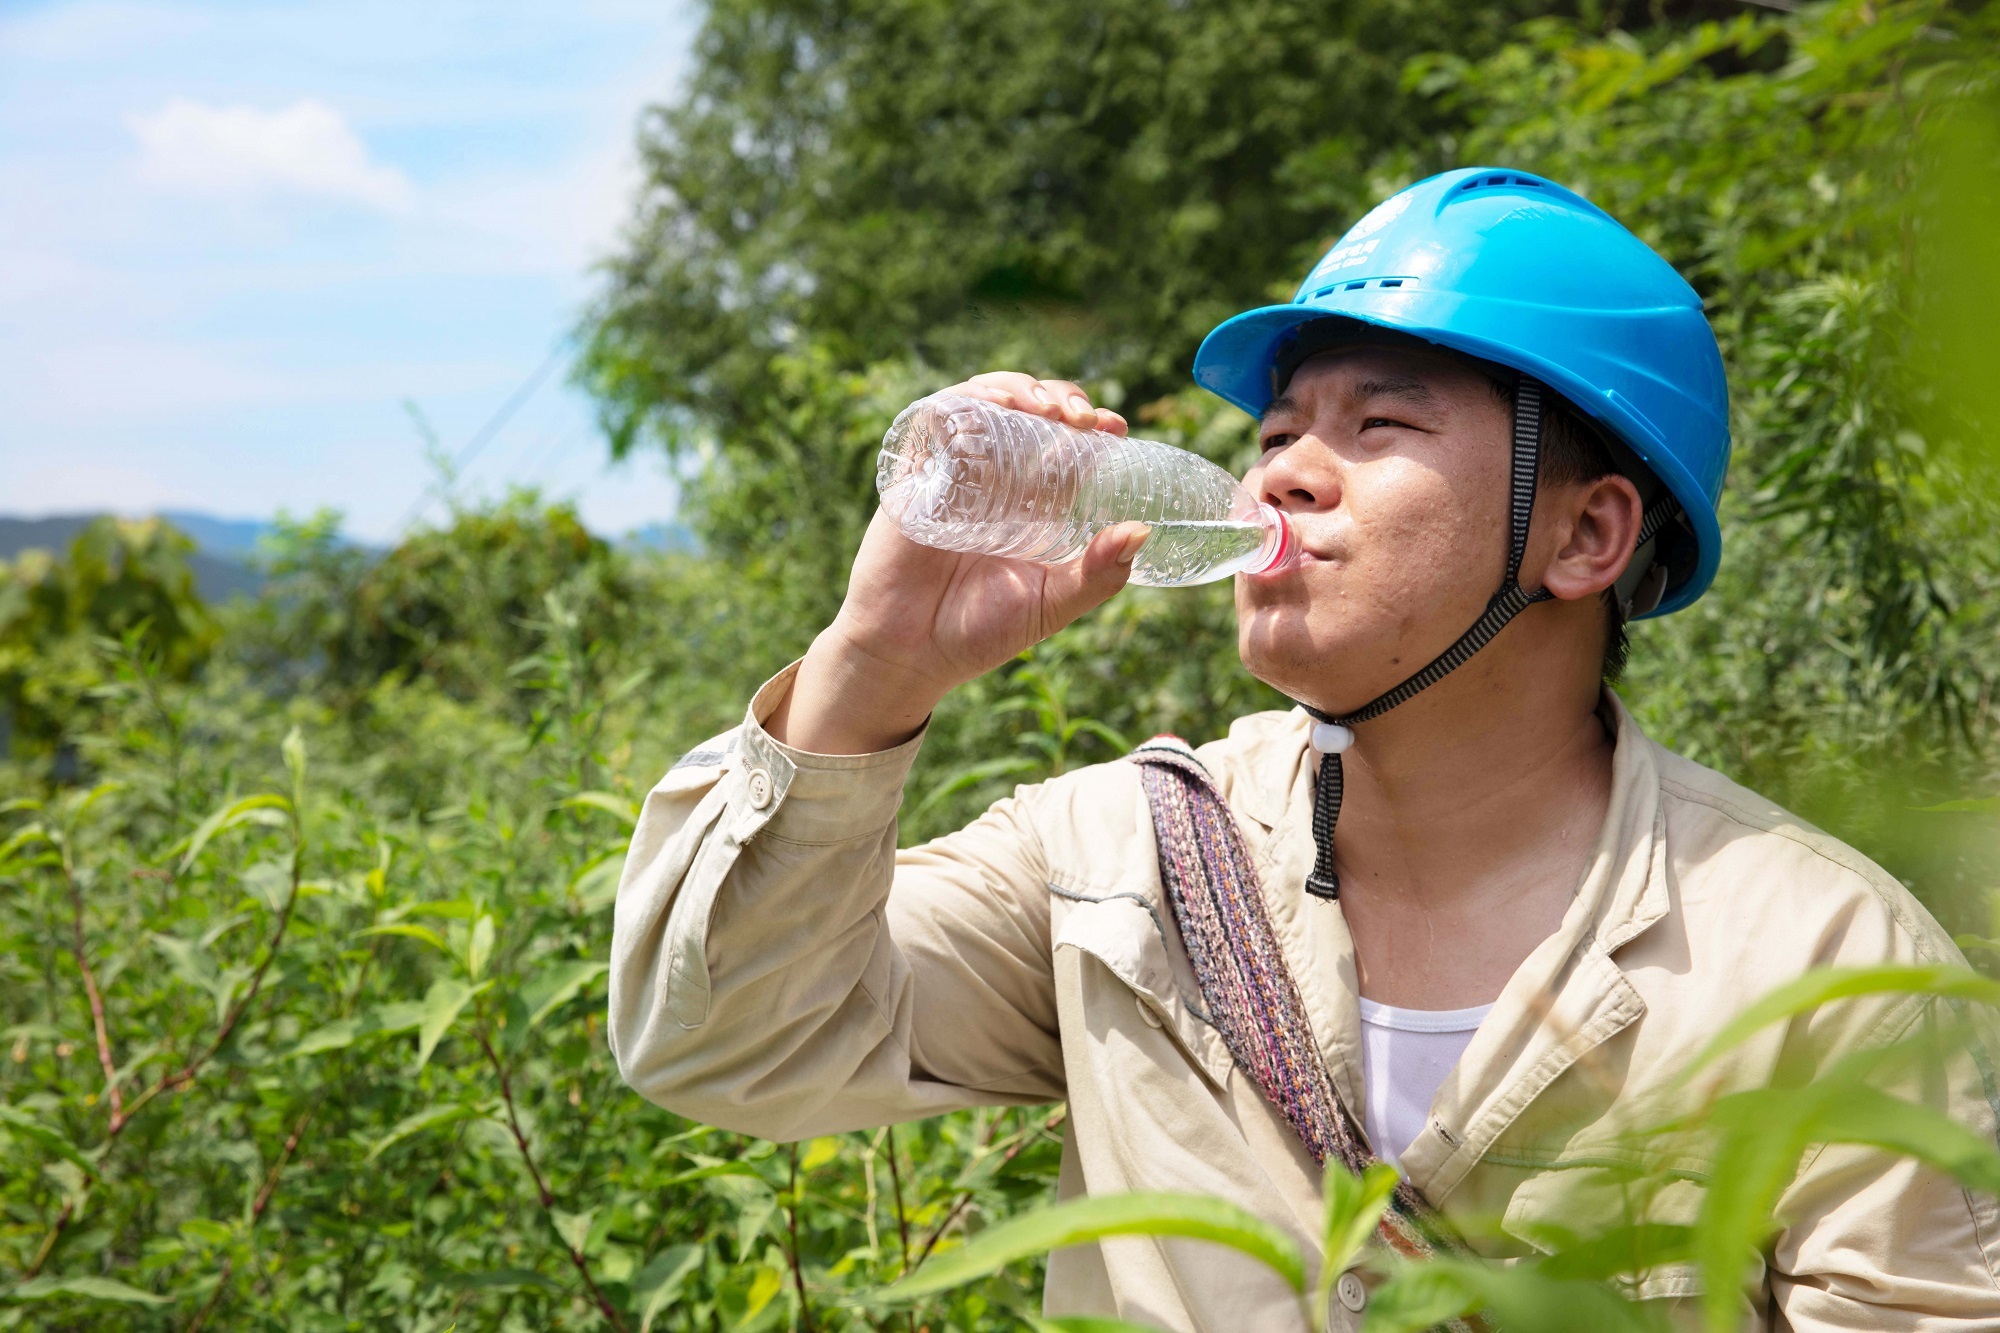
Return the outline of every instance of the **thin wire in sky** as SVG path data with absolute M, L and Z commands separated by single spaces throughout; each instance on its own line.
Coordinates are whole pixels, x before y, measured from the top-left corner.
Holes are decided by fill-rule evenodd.
M 523 406 L 529 402 L 568 353 L 568 338 L 558 341 L 545 359 L 468 440 L 451 460 L 449 476 L 456 478 L 469 465 Z M 437 497 L 444 478 L 429 483 L 399 523 L 399 531 L 406 532 Z

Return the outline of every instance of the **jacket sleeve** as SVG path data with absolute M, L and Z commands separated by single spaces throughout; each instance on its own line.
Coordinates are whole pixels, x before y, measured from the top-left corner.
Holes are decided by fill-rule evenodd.
M 1040 846 L 1017 799 L 1002 801 L 967 829 L 921 848 L 898 853 L 896 812 L 920 739 L 872 756 L 818 756 L 780 745 L 760 725 L 790 686 L 794 665 L 760 689 L 742 726 L 686 755 L 647 797 L 617 895 L 609 983 L 609 1039 L 622 1074 L 642 1095 L 674 1112 L 721 1127 L 781 1140 L 884 1124 L 982 1104 L 1022 1104 L 1061 1099 L 1063 1086 L 1050 959 L 1048 893 Z
M 1857 1144 L 1832 1144 L 1811 1152 L 1775 1209 L 1786 1222 L 1770 1254 L 1769 1287 L 1777 1315 L 1774 1327 L 1798 1333 L 1828 1333 L 1832 1330 L 1927 1331 L 2000 1329 L 2000 1207 L 1996 1200 L 1908 1157 Z M 1956 1056 L 1919 1079 L 1896 1078 L 1883 1091 L 1943 1111 L 1992 1149 L 2000 1116 L 1990 1027 L 1959 1005 L 1955 1015 L 1920 1003 L 1909 1008 L 1933 1013 L 1940 1027 L 1966 1019 Z

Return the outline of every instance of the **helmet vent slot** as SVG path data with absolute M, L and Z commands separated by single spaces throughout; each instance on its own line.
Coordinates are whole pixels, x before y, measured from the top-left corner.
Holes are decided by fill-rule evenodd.
M 1480 189 L 1510 186 L 1518 187 L 1541 188 L 1542 182 L 1534 178 L 1515 175 L 1497 174 L 1486 176 L 1476 176 L 1466 181 L 1457 187 L 1458 192 L 1463 193 Z
M 1355 292 L 1370 288 L 1383 289 L 1394 289 L 1414 287 L 1420 283 L 1417 277 L 1400 276 L 1396 277 L 1357 279 L 1325 286 L 1313 291 L 1309 297 L 1301 297 L 1300 300 L 1317 300 L 1335 293 Z

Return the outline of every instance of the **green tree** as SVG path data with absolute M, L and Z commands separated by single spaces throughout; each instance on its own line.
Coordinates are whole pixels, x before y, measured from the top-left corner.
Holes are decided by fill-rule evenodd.
M 1443 46 L 1467 56 L 1490 52 L 1518 19 L 1569 7 L 1547 0 L 1462 5 L 1446 0 L 1125 0 L 1082 6 L 1054 4 L 716 0 L 698 40 L 696 69 L 683 97 L 650 113 L 640 136 L 647 178 L 635 227 L 590 318 L 583 376 L 598 396 L 618 452 L 650 439 L 676 449 L 773 420 L 771 365 L 774 356 L 825 357 L 837 371 L 914 358 L 945 377 L 1006 363 L 1101 381 L 1113 402 L 1146 400 L 1179 387 L 1198 338 L 1224 315 L 1286 292 L 1303 264 L 1371 200 L 1380 162 L 1418 151 L 1463 120 L 1454 109 L 1403 88 L 1398 78 L 1408 57 Z M 1584 5 L 1597 23 L 1615 24 L 1623 5 Z M 762 457 L 780 471 L 795 461 L 781 450 Z
M 218 628 L 196 592 L 188 562 L 194 544 L 164 521 L 101 517 L 90 522 L 73 541 L 64 560 L 39 548 L 24 551 L 11 562 L 0 561 L 0 753 L 45 754 L 61 746 L 107 674 L 98 645 L 106 640 L 123 641 L 131 652 L 147 654 L 170 679 L 186 680 L 205 662 L 217 638 Z

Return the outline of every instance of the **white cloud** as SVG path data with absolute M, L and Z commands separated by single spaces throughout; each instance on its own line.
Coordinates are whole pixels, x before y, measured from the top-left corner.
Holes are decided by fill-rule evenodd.
M 218 194 L 254 194 L 276 191 L 347 200 L 394 212 L 407 208 L 411 199 L 411 184 L 398 170 L 372 162 L 366 146 L 335 109 L 315 99 L 302 99 L 283 109 L 268 111 L 247 105 L 215 106 L 176 96 L 153 114 L 132 117 L 128 122 L 143 149 L 142 177 L 155 185 Z

